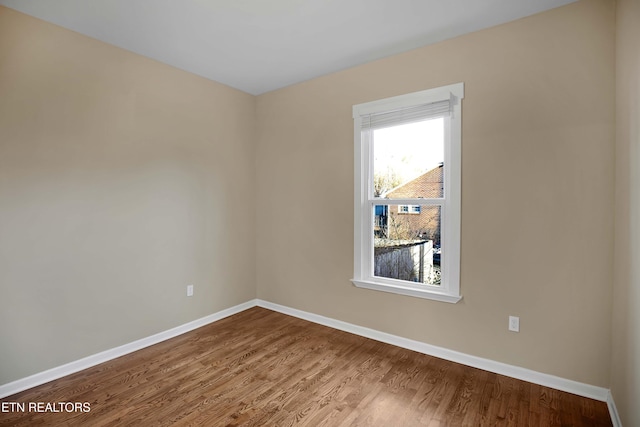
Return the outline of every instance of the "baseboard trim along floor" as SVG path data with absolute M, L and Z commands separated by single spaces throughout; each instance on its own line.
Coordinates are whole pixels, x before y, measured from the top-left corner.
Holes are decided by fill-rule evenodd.
M 614 427 L 622 427 L 616 407 L 609 389 L 595 386 L 499 362 L 474 356 L 459 352 L 390 334 L 326 317 L 281 305 L 257 299 L 258 306 L 333 328 L 428 355 L 510 377 L 601 401 L 607 403 Z
M 162 332 L 93 355 L 14 381 L 0 386 L 0 399 L 80 371 L 117 358 L 177 336 L 253 307 L 257 305 L 257 299 L 246 302 Z
M 548 387 L 605 402 L 607 401 L 608 389 L 590 385 L 539 372 L 478 357 L 390 334 L 310 313 L 265 301 L 258 300 L 257 305 L 261 307 L 344 331 L 429 355 L 462 364 Z
M 256 306 L 268 309 L 315 323 L 428 355 L 510 377 L 601 401 L 607 403 L 614 427 L 621 427 L 619 416 L 612 396 L 609 389 L 586 384 L 563 378 L 459 352 L 356 325 L 281 305 L 258 299 L 254 299 L 157 334 L 62 365 L 0 386 L 0 399 L 97 365 L 177 336 Z

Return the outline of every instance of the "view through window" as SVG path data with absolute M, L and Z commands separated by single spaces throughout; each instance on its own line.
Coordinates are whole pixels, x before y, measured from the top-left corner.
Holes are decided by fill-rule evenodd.
M 377 129 L 372 131 L 373 155 L 373 181 L 374 197 L 385 200 L 375 205 L 374 250 L 374 276 L 390 278 L 439 286 L 441 282 L 440 258 L 441 254 L 441 208 L 444 185 L 444 118 L 427 120 Z M 393 204 L 394 199 L 418 199 L 412 204 Z

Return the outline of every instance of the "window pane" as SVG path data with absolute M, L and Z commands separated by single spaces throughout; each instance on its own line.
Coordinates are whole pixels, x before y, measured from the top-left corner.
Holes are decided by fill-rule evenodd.
M 441 206 L 417 206 L 418 212 L 412 212 L 411 206 L 408 212 L 403 212 L 400 205 L 378 205 L 374 207 L 375 216 L 374 239 L 374 276 L 390 278 L 434 285 L 440 285 Z
M 415 123 L 406 124 L 373 130 L 374 172 L 374 196 L 391 199 L 406 198 L 438 198 L 443 197 L 444 128 L 444 119 L 438 118 Z

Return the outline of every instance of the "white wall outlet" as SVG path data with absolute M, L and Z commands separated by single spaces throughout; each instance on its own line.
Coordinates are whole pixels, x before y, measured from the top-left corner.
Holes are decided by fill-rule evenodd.
M 519 317 L 515 316 L 509 316 L 509 323 L 508 327 L 509 331 L 518 332 L 519 332 L 519 321 L 520 321 Z
M 189 297 L 193 296 L 194 290 L 194 286 L 192 285 L 188 285 L 187 288 L 187 296 Z

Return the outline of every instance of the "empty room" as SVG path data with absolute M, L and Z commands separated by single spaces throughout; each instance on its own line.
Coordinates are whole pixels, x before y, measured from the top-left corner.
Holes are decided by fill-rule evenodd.
M 0 426 L 60 425 L 83 426 L 164 425 L 247 426 L 640 426 L 640 63 L 640 0 L 456 0 L 452 1 L 190 0 L 0 0 Z

